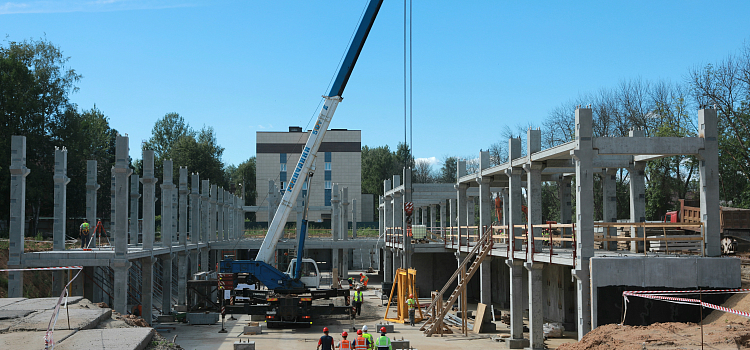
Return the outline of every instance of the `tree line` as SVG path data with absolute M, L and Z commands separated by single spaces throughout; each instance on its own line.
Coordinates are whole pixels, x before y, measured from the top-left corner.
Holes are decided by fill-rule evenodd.
M 70 179 L 67 189 L 67 214 L 69 218 L 83 218 L 86 213 L 86 182 L 87 160 L 98 160 L 97 181 L 99 183 L 97 217 L 108 219 L 110 212 L 110 170 L 115 160 L 115 142 L 118 131 L 110 126 L 108 117 L 94 105 L 91 109 L 80 109 L 70 98 L 78 89 L 77 84 L 83 77 L 68 65 L 69 59 L 58 46 L 44 38 L 20 41 L 6 41 L 0 48 L 0 146 L 3 150 L 0 154 L 0 197 L 10 198 L 11 135 L 26 136 L 27 167 L 31 170 L 26 179 L 26 211 L 29 222 L 28 235 L 37 235 L 40 217 L 53 216 L 54 166 L 54 151 L 56 147 L 68 149 L 67 175 Z M 255 199 L 255 156 L 236 166 L 224 164 L 222 160 L 223 148 L 219 145 L 213 128 L 204 126 L 199 130 L 193 130 L 178 113 L 168 113 L 154 124 L 151 137 L 142 147 L 155 151 L 155 176 L 163 183 L 162 160 L 174 159 L 174 182 L 178 183 L 178 166 L 187 166 L 190 172 L 199 172 L 202 178 L 238 194 L 241 190 L 248 204 L 253 204 Z M 9 222 L 10 204 L 6 199 L 0 202 L 0 222 Z M 142 176 L 142 160 L 131 160 L 135 175 Z M 76 222 L 69 222 L 68 232 L 75 232 Z M 7 237 L 7 226 L 0 234 Z M 156 205 L 157 216 L 161 207 Z M 157 195 L 161 189 L 157 186 Z

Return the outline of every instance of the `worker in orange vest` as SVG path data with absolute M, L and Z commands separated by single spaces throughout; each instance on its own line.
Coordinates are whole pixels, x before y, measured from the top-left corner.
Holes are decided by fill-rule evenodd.
M 360 273 L 361 278 L 360 279 L 360 283 L 361 281 L 366 289 L 369 279 L 369 277 L 368 277 L 362 273 Z
M 357 337 L 355 340 L 355 344 L 354 349 L 359 350 L 367 350 L 369 347 L 370 343 L 368 339 L 363 337 L 362 334 L 362 330 L 357 330 Z
M 345 331 L 343 331 L 341 335 L 343 339 L 335 346 L 339 349 L 345 350 L 346 349 L 352 349 L 352 346 L 351 341 L 349 341 L 346 339 L 348 335 L 349 334 Z

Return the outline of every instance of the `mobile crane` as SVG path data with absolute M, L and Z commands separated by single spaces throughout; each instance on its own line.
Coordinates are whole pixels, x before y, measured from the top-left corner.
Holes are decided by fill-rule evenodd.
M 323 105 L 318 118 L 303 149 L 299 160 L 287 184 L 283 197 L 255 259 L 246 261 L 224 260 L 220 262 L 220 280 L 222 275 L 232 281 L 233 287 L 243 280 L 250 283 L 259 282 L 267 287 L 269 291 L 243 290 L 243 296 L 248 300 L 242 305 L 226 306 L 228 313 L 263 314 L 268 327 L 295 325 L 310 326 L 313 316 L 328 314 L 348 314 L 350 310 L 349 306 L 319 305 L 312 305 L 313 299 L 318 299 L 345 296 L 348 302 L 349 290 L 335 288 L 329 289 L 313 289 L 301 281 L 301 272 L 303 264 L 310 261 L 302 259 L 307 222 L 303 220 L 298 239 L 297 256 L 294 262 L 294 274 L 286 274 L 271 265 L 274 260 L 277 244 L 283 233 L 283 228 L 302 189 L 302 183 L 308 181 L 313 174 L 316 156 L 337 106 L 342 100 L 342 95 L 354 67 L 383 1 L 384 0 L 370 0 L 345 57 Z M 314 272 L 318 273 L 316 265 Z

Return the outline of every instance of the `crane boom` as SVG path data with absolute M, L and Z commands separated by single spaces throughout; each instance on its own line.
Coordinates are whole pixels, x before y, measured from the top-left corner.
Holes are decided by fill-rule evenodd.
M 328 95 L 324 96 L 325 101 L 318 118 L 302 151 L 300 158 L 286 187 L 283 197 L 259 250 L 255 260 L 273 264 L 276 246 L 283 233 L 283 229 L 290 214 L 302 187 L 297 185 L 305 182 L 308 173 L 314 163 L 318 151 L 338 104 L 341 102 L 343 92 L 383 1 L 384 0 L 370 0 L 365 12 Z

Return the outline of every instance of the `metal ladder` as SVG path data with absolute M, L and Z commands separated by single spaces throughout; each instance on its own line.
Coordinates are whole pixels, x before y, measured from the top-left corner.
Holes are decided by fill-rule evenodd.
M 442 289 L 432 301 L 428 309 L 430 312 L 430 317 L 420 329 L 425 332 L 428 337 L 435 333 L 442 324 L 443 319 L 456 301 L 458 297 L 463 291 L 474 274 L 478 269 L 481 263 L 491 250 L 493 245 L 492 234 L 492 229 L 487 229 L 467 256 Z M 460 281 L 454 290 L 450 295 L 447 302 L 439 310 L 435 310 L 437 301 L 442 299 L 444 294 L 453 282 L 461 273 L 461 271 L 466 271 L 462 276 Z M 473 256 L 476 256 L 469 268 L 464 270 Z

